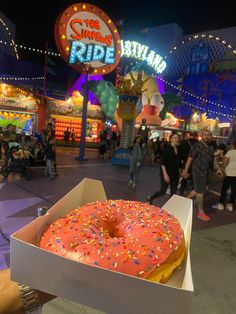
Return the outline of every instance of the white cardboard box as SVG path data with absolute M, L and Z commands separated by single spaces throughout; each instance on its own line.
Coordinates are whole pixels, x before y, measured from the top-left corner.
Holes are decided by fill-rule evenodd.
M 161 284 L 155 283 L 145 280 L 73 261 L 49 252 L 37 247 L 37 243 L 45 229 L 45 225 L 49 225 L 60 216 L 67 214 L 70 210 L 92 201 L 107 199 L 102 182 L 85 178 L 73 189 L 53 206 L 50 209 L 46 215 L 38 218 L 15 233 L 11 237 L 11 274 L 12 280 L 28 284 L 35 288 L 103 311 L 110 314 L 142 314 L 146 313 L 148 314 L 157 313 L 161 314 L 188 313 L 188 302 L 193 290 L 189 250 L 192 222 L 192 201 L 188 199 L 175 195 L 162 207 L 174 214 L 179 220 L 184 231 L 187 245 L 187 256 L 181 267 L 177 269 L 167 284 Z

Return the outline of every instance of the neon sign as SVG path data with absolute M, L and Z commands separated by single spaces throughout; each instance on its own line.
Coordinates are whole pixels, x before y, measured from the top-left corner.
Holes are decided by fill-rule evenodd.
M 121 40 L 121 57 L 130 57 L 143 61 L 147 61 L 147 64 L 153 68 L 157 73 L 161 73 L 165 70 L 166 66 L 166 63 L 162 57 L 154 51 L 149 49 L 149 47 L 147 46 L 134 41 L 127 41 Z
M 121 41 L 116 27 L 109 17 L 100 9 L 90 4 L 82 3 L 72 5 L 63 12 L 58 19 L 55 26 L 55 37 L 57 46 L 63 57 L 73 68 L 82 73 L 88 71 L 97 74 L 106 74 L 114 70 L 120 61 L 121 47 L 120 48 Z

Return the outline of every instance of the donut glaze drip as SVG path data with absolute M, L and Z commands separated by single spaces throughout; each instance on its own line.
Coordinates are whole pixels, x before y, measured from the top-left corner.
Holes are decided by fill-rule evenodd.
M 174 251 L 176 251 L 183 241 L 183 231 L 177 219 L 172 215 L 166 211 L 155 206 L 144 203 L 134 201 L 118 200 L 109 200 L 107 201 L 99 201 L 87 204 L 77 209 L 73 210 L 67 215 L 52 223 L 42 237 L 39 244 L 41 248 L 76 261 L 135 276 L 142 278 L 147 278 L 152 272 L 163 264 Z

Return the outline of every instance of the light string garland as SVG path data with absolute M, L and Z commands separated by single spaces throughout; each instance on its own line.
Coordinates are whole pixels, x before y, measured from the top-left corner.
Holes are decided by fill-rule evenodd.
M 181 48 L 184 44 L 189 43 L 189 41 L 203 39 L 209 39 L 219 41 L 229 49 L 233 52 L 232 53 L 236 55 L 236 50 L 232 45 L 228 43 L 223 39 L 222 39 L 218 36 L 217 36 L 210 34 L 198 34 L 200 35 L 189 36 L 187 40 L 183 41 L 178 45 L 173 47 L 169 52 L 169 54 L 170 54 L 174 53 L 177 49 Z M 163 57 L 166 59 L 169 57 L 167 56 Z
M 235 118 L 233 117 L 235 116 L 226 114 L 219 112 L 218 112 L 211 110 L 205 110 L 205 108 L 195 105 L 192 104 L 186 101 L 182 101 L 185 105 L 190 106 L 194 108 L 199 109 L 201 111 L 206 112 L 206 111 L 212 114 L 214 114 L 218 116 L 219 115 L 220 115 L 224 117 L 229 118 L 229 120 L 233 120 Z
M 17 60 L 19 60 L 19 57 L 17 49 L 17 45 L 15 43 L 13 38 L 11 38 L 11 41 L 10 46 L 14 46 L 13 47 Z M 0 20 L 0 21 L 2 25 L 3 25 L 5 29 L 8 33 L 9 36 L 11 36 L 11 34 L 7 25 L 2 19 L 1 17 Z
M 32 92 L 26 91 L 21 88 L 18 88 L 17 86 L 16 90 L 23 94 L 27 97 L 35 98 L 34 97 L 33 95 Z
M 13 80 L 17 81 L 18 80 L 20 81 L 25 80 L 23 81 L 28 80 L 26 81 L 31 80 L 44 80 L 44 77 L 42 76 L 40 77 L 0 77 L 0 80 L 5 81 L 9 80 Z
M 224 105 L 222 105 L 219 103 L 214 102 L 202 97 L 192 93 L 186 90 L 185 90 L 178 86 L 172 83 L 171 83 L 164 79 L 158 76 L 155 76 L 166 84 L 182 92 L 187 95 L 188 95 L 197 99 L 213 105 L 214 105 L 223 109 L 225 109 L 228 107 Z M 235 111 L 236 111 L 236 108 L 230 107 L 229 108 L 230 110 Z
M 189 37 L 188 40 L 183 41 L 178 45 L 173 47 L 169 52 L 170 55 L 183 45 L 187 43 L 192 40 L 197 40 L 200 38 L 207 38 L 219 41 L 226 46 L 231 50 L 234 50 L 232 51 L 236 56 L 236 49 L 234 49 L 232 45 L 221 39 L 220 37 L 212 35 L 200 34 L 201 35 L 196 35 L 192 37 Z M 29 47 L 23 45 L 17 44 L 14 43 L 14 39 L 13 41 L 12 39 L 13 43 L 8 43 L 8 42 L 1 40 L 0 39 L 0 44 L 3 44 L 13 46 L 17 48 L 23 49 L 25 50 L 32 51 L 44 54 L 53 55 L 51 56 L 56 56 L 60 57 L 60 53 L 57 53 L 40 49 Z M 167 54 L 164 58 L 166 59 L 168 58 Z M 1 22 L 1 18 L 0 20 Z
M 21 45 L 17 44 L 14 44 L 15 47 L 26 50 L 40 53 L 48 55 L 60 57 L 61 55 L 59 53 L 55 53 L 50 51 L 34 48 Z M 0 40 L 0 44 L 8 45 L 13 46 L 13 44 L 12 43 L 8 43 L 7 41 Z

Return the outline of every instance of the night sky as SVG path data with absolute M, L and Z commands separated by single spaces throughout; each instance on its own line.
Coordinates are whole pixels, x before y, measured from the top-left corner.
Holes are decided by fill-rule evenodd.
M 218 28 L 228 27 L 236 25 L 235 18 L 235 13 L 229 5 L 229 2 L 225 2 L 225 6 L 214 1 L 177 1 L 167 0 L 161 1 L 153 0 L 142 3 L 136 3 L 139 1 L 127 0 L 94 0 L 85 2 L 94 4 L 102 9 L 110 16 L 113 21 L 124 19 L 123 32 L 123 38 L 128 39 L 142 40 L 142 35 L 140 31 L 144 28 L 171 23 L 176 23 L 183 28 L 184 34 L 190 34 Z M 54 24 L 59 14 L 70 5 L 80 1 L 51 0 L 45 1 L 22 1 L 24 0 L 14 1 L 9 0 L 7 1 L 1 1 L 0 11 L 10 19 L 16 26 L 16 43 L 38 48 L 44 48 L 46 40 L 49 46 L 53 51 L 57 51 L 53 36 Z M 28 57 L 32 58 L 32 55 Z

